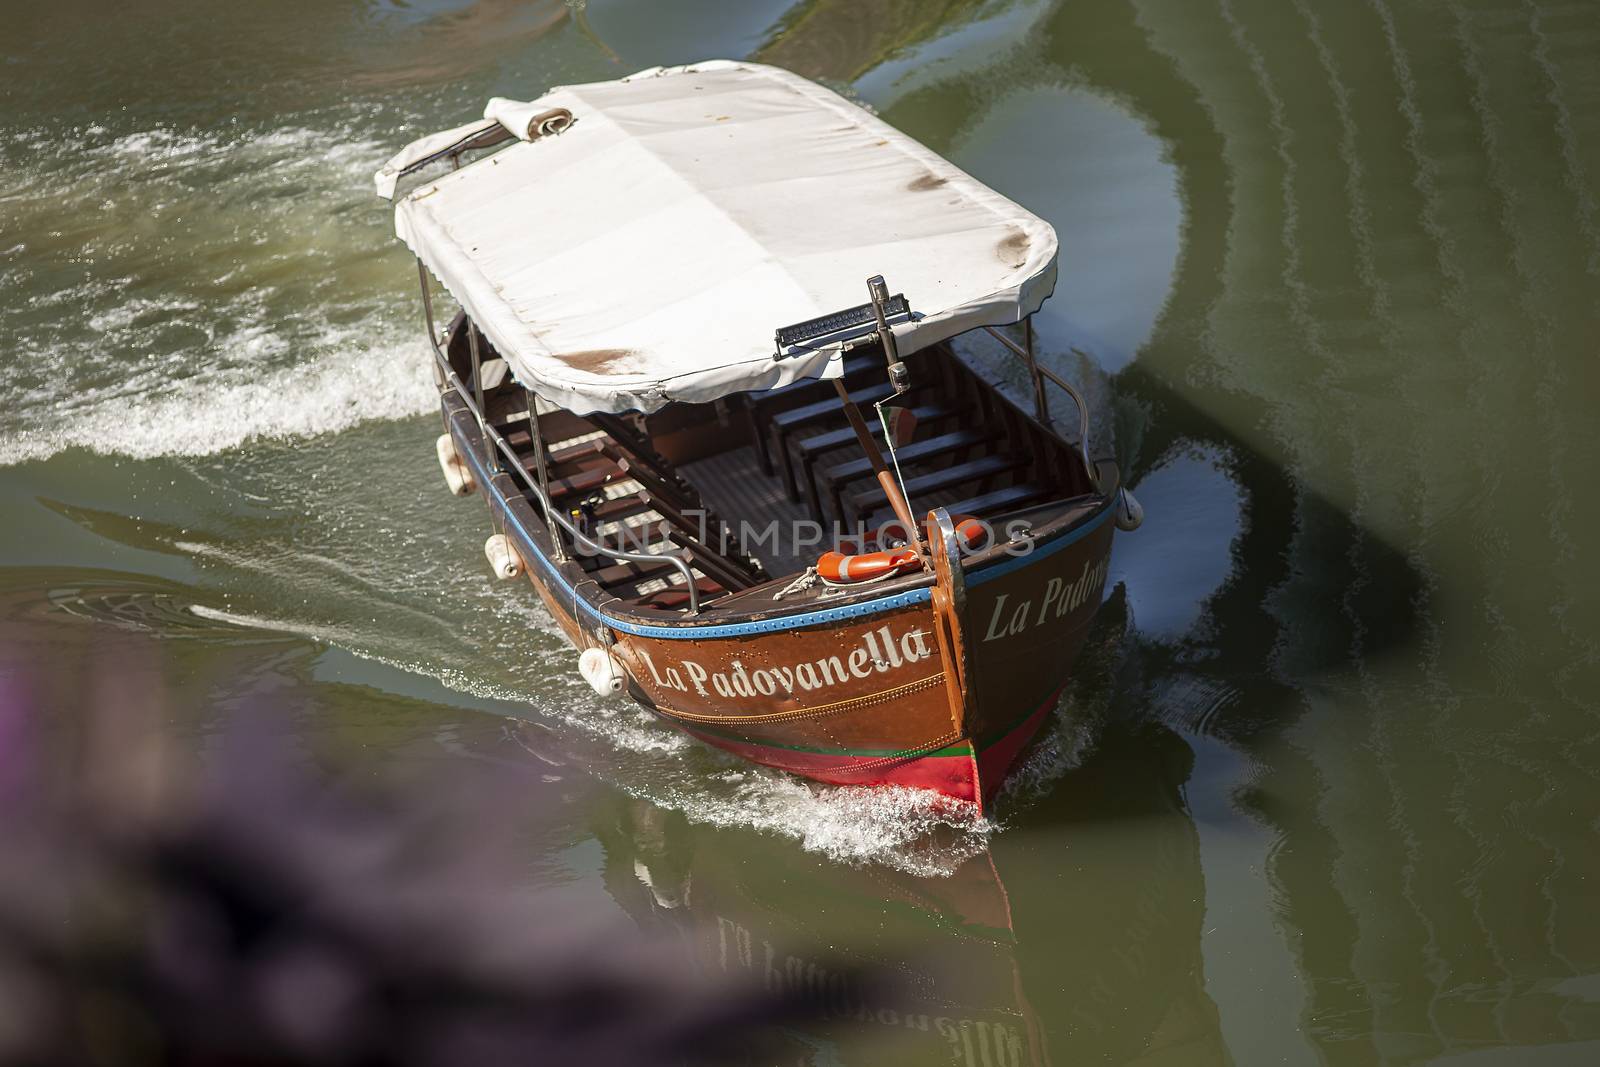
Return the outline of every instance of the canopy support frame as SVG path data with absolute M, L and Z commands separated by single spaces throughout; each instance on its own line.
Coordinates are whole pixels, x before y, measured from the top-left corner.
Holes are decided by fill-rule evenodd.
M 471 362 L 474 408 L 480 432 L 483 436 L 485 449 L 485 461 L 492 472 L 498 472 L 500 468 L 497 456 L 484 431 L 487 419 L 484 408 L 482 381 L 482 361 L 478 338 L 479 332 L 475 323 L 467 319 L 469 349 Z
M 1045 394 L 1044 379 L 1038 364 L 1035 349 L 1035 337 L 1031 315 L 1024 317 L 1024 345 L 1025 351 L 1023 357 L 1033 384 L 1036 415 L 1039 421 L 1048 425 L 1050 421 L 1048 400 Z
M 540 425 L 536 393 L 524 386 L 523 392 L 528 405 L 528 415 L 531 443 L 534 450 L 537 478 L 542 496 L 545 500 L 549 500 L 547 455 Z M 558 562 L 565 562 L 566 558 L 565 548 L 559 537 L 551 537 Z
M 1033 352 L 1031 315 L 1023 319 L 1027 327 L 1026 346 L 1020 345 L 993 326 L 982 327 L 1006 348 L 1024 360 L 1028 368 L 1034 387 L 1037 418 L 1047 428 L 1055 431 L 1055 421 L 1051 415 L 1045 387 L 1046 382 L 1052 383 L 1067 393 L 1074 402 L 1079 416 L 1079 431 L 1078 450 L 1083 467 L 1092 485 L 1100 488 L 1095 465 L 1089 458 L 1090 423 L 1087 404 L 1080 392 L 1064 378 L 1039 364 Z M 1077 348 L 1071 348 L 1072 352 L 1082 358 L 1089 358 Z
M 514 450 L 493 425 L 482 421 L 480 416 L 479 424 L 485 436 L 510 462 L 511 471 L 531 492 L 543 515 L 553 543 L 560 540 L 554 526 L 565 530 L 581 550 L 622 562 L 651 563 L 666 560 L 684 579 L 684 590 L 688 596 L 687 613 L 692 616 L 700 613 L 700 598 L 692 568 L 678 555 L 634 552 L 606 547 L 592 540 L 552 506 L 548 497 L 523 466 Z M 455 372 L 436 335 L 427 269 L 419 258 L 418 266 L 422 292 L 428 342 L 447 388 L 454 391 L 470 408 L 473 403 L 471 391 Z M 483 486 L 487 493 L 493 487 Z

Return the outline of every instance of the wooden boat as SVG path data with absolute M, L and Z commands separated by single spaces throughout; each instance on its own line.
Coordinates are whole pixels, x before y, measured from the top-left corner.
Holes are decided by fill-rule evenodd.
M 445 426 L 437 451 L 451 489 L 487 499 L 495 530 L 484 550 L 503 577 L 526 575 L 579 655 L 579 669 L 598 693 L 626 694 L 697 738 L 756 762 L 834 784 L 914 786 L 985 804 L 1055 706 L 1101 600 L 1114 527 L 1135 527 L 1139 514 L 1110 460 L 1089 461 L 1087 411 L 1072 386 L 1034 361 L 1031 317 L 1054 287 L 1057 246 L 1050 226 L 845 99 L 773 67 L 718 61 L 554 90 L 534 102 L 491 100 L 483 120 L 419 139 L 377 172 L 380 195 L 415 182 L 396 202 L 396 232 L 416 253 Z M 1024 362 L 1034 393 L 1032 411 L 1011 402 L 953 352 L 951 338 L 986 329 Z M 1054 384 L 1077 404 L 1077 442 L 1055 431 L 1046 392 Z M 440 334 L 430 274 L 459 305 Z

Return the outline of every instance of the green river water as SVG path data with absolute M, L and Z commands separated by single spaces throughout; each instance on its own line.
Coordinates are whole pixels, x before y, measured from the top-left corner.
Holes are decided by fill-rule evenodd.
M 1600 4 L 1588 0 L 467 0 L 288 0 L 273 4 L 0 2 L 0 699 L 53 720 L 142 700 L 168 710 L 186 760 L 202 765 L 241 706 L 276 708 L 279 734 L 327 781 L 365 781 L 402 767 L 459 780 L 508 769 L 524 791 L 477 817 L 514 826 L 514 886 L 611 931 L 678 944 L 685 970 L 811 998 L 763 1062 L 823 1064 L 1589 1064 L 1600 1058 L 1600 434 Z M 422 346 L 413 269 L 370 173 L 406 140 L 474 118 L 486 99 L 711 57 L 762 59 L 822 80 L 1054 223 L 1061 240 L 1061 279 L 1038 324 L 1045 357 L 1095 396 L 1099 430 L 1146 506 L 1146 527 L 1118 540 L 1104 613 L 1051 731 L 986 821 L 903 794 L 817 788 L 738 764 L 584 688 L 569 650 L 525 585 L 495 583 L 483 561 L 484 508 L 448 497 L 435 464 L 436 404 Z M 825 980 L 846 964 L 899 976 L 880 990 Z

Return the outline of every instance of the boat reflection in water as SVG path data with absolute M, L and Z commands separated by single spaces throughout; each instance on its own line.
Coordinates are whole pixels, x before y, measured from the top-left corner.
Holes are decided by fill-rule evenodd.
M 1154 724 L 1111 724 L 1081 764 L 1053 786 L 1048 797 L 947 878 L 925 878 L 882 868 L 846 868 L 759 834 L 694 826 L 682 813 L 619 795 L 602 808 L 595 830 L 605 849 L 604 882 L 613 896 L 647 932 L 676 936 L 698 972 L 710 978 L 731 976 L 773 995 L 799 993 L 806 1012 L 780 1036 L 794 1063 L 951 1063 L 984 1067 L 1089 1062 L 1203 1064 L 1228 1062 L 1215 1007 L 1205 992 L 1200 940 L 1205 902 L 1197 835 L 1181 793 L 1194 761 L 1187 744 L 1171 730 Z M 1061 863 L 1039 864 L 1035 833 L 1048 829 Z

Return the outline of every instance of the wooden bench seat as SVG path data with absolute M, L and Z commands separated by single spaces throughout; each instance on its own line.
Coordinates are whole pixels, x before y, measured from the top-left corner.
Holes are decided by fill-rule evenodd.
M 913 443 L 898 449 L 897 454 L 902 471 L 926 460 L 948 455 L 959 461 L 963 461 L 972 450 L 988 442 L 989 438 L 975 429 L 964 428 Z M 832 516 L 843 519 L 842 495 L 848 485 L 855 481 L 873 477 L 874 473 L 870 460 L 863 455 L 820 471 L 808 471 L 809 484 L 816 486 L 811 501 L 814 510 L 818 510 L 820 491 L 825 489 L 828 495 Z
M 951 516 L 968 515 L 979 518 L 986 518 L 1043 502 L 1058 494 L 1049 486 L 1033 482 L 1025 482 L 994 490 L 961 500 L 945 506 Z M 897 520 L 892 511 L 886 508 L 873 514 L 867 522 L 867 529 L 874 529 Z
M 830 390 L 829 394 L 818 400 L 774 414 L 769 421 L 769 435 L 780 448 L 785 439 L 804 427 L 821 421 L 844 420 L 843 408 L 836 392 Z M 879 382 L 849 392 L 851 399 L 859 406 L 864 408 L 892 394 L 892 387 L 886 382 Z
M 818 457 L 832 451 L 855 446 L 856 438 L 852 427 L 846 426 L 827 430 L 799 439 L 792 443 L 796 468 L 804 473 L 806 484 L 806 499 L 819 522 L 822 518 L 815 466 Z M 913 406 L 911 411 L 919 427 L 943 424 L 966 412 L 971 406 L 964 401 L 943 400 Z M 883 436 L 882 423 L 870 412 L 862 412 L 869 432 L 875 439 Z M 799 499 L 797 489 L 791 492 L 791 499 Z
M 586 468 L 566 477 L 550 479 L 547 490 L 553 503 L 576 494 L 595 492 L 612 483 L 629 479 L 630 475 L 614 462 L 605 465 Z M 523 462 L 531 473 L 535 472 L 531 457 Z
M 904 489 L 907 498 L 914 501 L 917 497 L 973 483 L 982 483 L 1026 465 L 1025 459 L 1006 454 L 994 454 L 905 478 Z M 874 485 L 850 496 L 846 505 L 846 518 L 864 513 L 869 507 L 884 505 L 886 499 L 881 487 Z
M 1058 491 L 1047 485 L 1034 482 L 1027 482 L 1005 487 L 959 501 L 949 506 L 950 514 L 972 515 L 981 518 L 991 515 L 1017 510 L 1027 506 L 1043 502 L 1058 495 Z
M 792 499 L 799 499 L 799 491 L 788 447 L 789 439 L 803 430 L 821 423 L 839 424 L 845 421 L 846 417 L 840 399 L 836 395 L 780 413 L 771 419 L 769 432 L 774 454 L 780 459 L 785 490 Z M 851 392 L 849 396 L 858 407 L 866 408 L 894 393 L 892 387 L 886 382 Z
M 774 474 L 768 439 L 768 426 L 771 418 L 781 412 L 837 395 L 832 380 L 805 378 L 762 394 L 747 394 L 745 405 L 751 438 L 764 473 Z M 857 389 L 885 379 L 886 373 L 880 350 L 855 350 L 846 355 L 841 377 L 847 389 Z

